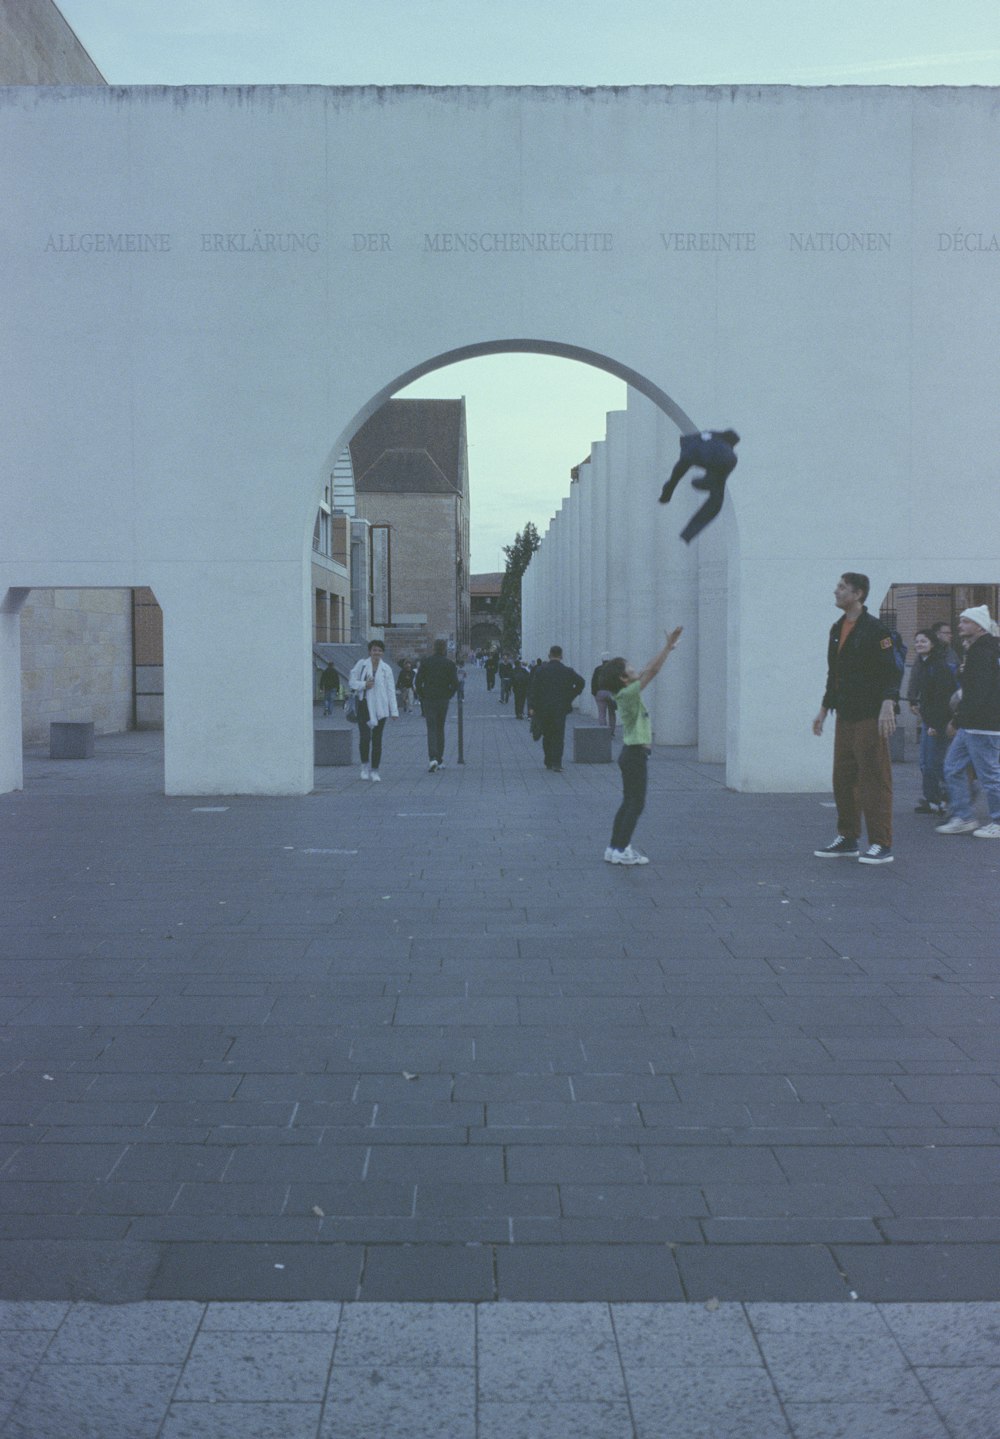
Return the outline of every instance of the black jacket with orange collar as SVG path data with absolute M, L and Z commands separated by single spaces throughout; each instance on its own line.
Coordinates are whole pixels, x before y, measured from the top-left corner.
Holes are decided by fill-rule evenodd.
M 898 703 L 899 691 L 899 673 L 895 662 L 892 639 L 889 630 L 864 607 L 841 649 L 840 644 L 841 633 L 846 617 L 842 616 L 831 628 L 828 647 L 828 677 L 822 704 L 827 711 L 835 710 L 840 718 L 851 721 L 877 717 L 883 702 L 888 699 Z

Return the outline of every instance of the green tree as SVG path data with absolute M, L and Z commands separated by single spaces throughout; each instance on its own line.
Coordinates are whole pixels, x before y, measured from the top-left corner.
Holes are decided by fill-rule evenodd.
M 517 533 L 512 544 L 503 547 L 506 558 L 506 565 L 498 607 L 502 626 L 502 646 L 505 652 L 515 654 L 520 652 L 521 636 L 521 581 L 534 553 L 540 546 L 541 540 L 535 525 L 529 521 L 521 532 Z

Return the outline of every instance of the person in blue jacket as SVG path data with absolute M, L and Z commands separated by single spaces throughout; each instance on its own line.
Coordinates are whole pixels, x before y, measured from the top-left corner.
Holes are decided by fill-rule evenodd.
M 704 475 L 692 481 L 692 488 L 708 492 L 708 497 L 681 533 L 681 537 L 688 544 L 720 513 L 724 500 L 726 479 L 738 463 L 734 448 L 741 438 L 733 429 L 722 431 L 706 431 L 682 436 L 680 440 L 680 456 L 669 478 L 663 486 L 659 500 L 662 505 L 668 503 L 682 478 L 692 466 L 700 466 L 704 471 Z

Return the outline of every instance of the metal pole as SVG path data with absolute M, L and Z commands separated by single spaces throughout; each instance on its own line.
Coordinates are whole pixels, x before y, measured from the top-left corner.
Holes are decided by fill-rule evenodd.
M 457 696 L 457 719 L 458 765 L 464 765 L 464 732 L 463 715 L 464 703 L 463 690 L 460 686 Z

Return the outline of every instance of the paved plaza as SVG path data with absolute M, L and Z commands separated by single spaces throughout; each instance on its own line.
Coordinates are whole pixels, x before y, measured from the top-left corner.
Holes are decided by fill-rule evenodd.
M 389 724 L 380 786 L 360 782 L 357 769 L 320 769 L 310 797 L 164 798 L 158 735 L 99 738 L 94 760 L 60 763 L 29 755 L 23 792 L 0 797 L 0 1124 L 0 1414 L 2 1435 L 392 1436 L 754 1436 L 998 1439 L 1000 1426 L 1000 978 L 997 908 L 1000 844 L 939 835 L 914 809 L 917 767 L 897 766 L 895 864 L 876 869 L 812 856 L 835 830 L 830 796 L 739 796 L 688 750 L 657 751 L 637 842 L 652 858 L 644 868 L 613 868 L 601 860 L 621 788 L 617 767 L 573 765 L 550 775 L 526 729 L 475 674 L 465 711 L 466 765 L 457 766 L 453 715 L 444 772 L 428 775 L 420 716 Z

